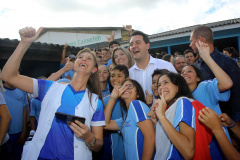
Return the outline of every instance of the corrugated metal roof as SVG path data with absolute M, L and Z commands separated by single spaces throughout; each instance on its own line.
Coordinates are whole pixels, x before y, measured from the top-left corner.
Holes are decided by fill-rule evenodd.
M 149 35 L 148 35 L 150 40 L 156 38 L 167 36 L 179 34 L 190 32 L 197 26 L 200 25 L 199 23 L 198 25 L 190 26 L 168 31 L 155 34 Z M 240 23 L 240 18 L 238 18 L 234 19 L 226 20 L 215 22 L 204 24 L 202 24 L 208 27 L 213 28 L 230 25 Z M 121 42 L 121 44 L 125 44 L 129 42 L 128 41 L 125 41 Z
M 69 27 L 59 28 L 55 27 L 57 28 L 44 28 L 42 32 L 41 31 L 41 35 L 47 32 L 48 31 L 68 31 L 87 30 L 96 30 L 96 29 L 100 30 L 104 30 L 109 29 L 107 30 L 120 29 L 124 30 L 123 29 L 122 27 Z M 194 26 L 185 27 L 177 29 L 164 32 L 150 35 L 149 36 L 150 39 L 167 36 L 178 34 L 180 34 L 190 32 L 194 29 L 193 28 L 197 26 L 198 25 L 194 25 Z M 217 27 L 230 25 L 240 23 L 240 18 L 235 18 L 237 19 L 233 19 L 221 21 L 205 24 L 203 25 L 209 26 L 207 27 L 213 28 Z M 62 45 L 54 44 L 49 44 L 45 43 L 35 42 L 34 45 L 40 45 L 43 47 L 49 46 L 56 47 L 62 47 Z M 0 40 L 8 41 L 9 42 L 11 41 L 11 43 L 18 43 L 20 42 L 16 39 L 10 40 L 11 39 L 5 38 L 1 39 L 0 37 Z M 123 44 L 128 43 L 128 41 L 124 41 L 120 43 Z M 80 47 L 75 47 L 71 46 L 74 48 L 78 48 Z M 69 45 L 68 47 L 70 47 Z
M 177 29 L 173 30 L 160 33 L 151 35 L 149 35 L 150 40 L 152 38 L 154 38 L 166 36 L 177 34 L 185 33 L 187 32 L 191 32 L 195 27 L 199 25 L 200 24 L 192 26 L 191 26 Z M 228 25 L 239 23 L 240 23 L 240 18 L 235 18 L 237 19 L 233 19 L 221 21 L 205 24 L 202 24 L 208 27 L 212 28 Z
M 30 50 L 31 48 L 35 48 L 39 47 L 41 48 L 45 48 L 48 47 L 46 48 L 62 49 L 63 45 L 56 44 L 50 43 L 49 43 L 33 42 L 31 46 L 30 45 Z M 11 40 L 8 38 L 0 38 L 0 46 L 8 46 L 16 45 L 20 42 L 19 41 L 18 39 L 11 39 Z M 82 49 L 82 47 L 68 46 L 67 50 L 68 49 Z

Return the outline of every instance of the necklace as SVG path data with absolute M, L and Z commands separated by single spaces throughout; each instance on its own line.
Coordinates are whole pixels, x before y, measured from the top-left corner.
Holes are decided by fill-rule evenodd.
M 172 99 L 168 104 L 166 108 L 166 111 L 176 100 L 177 99 Z

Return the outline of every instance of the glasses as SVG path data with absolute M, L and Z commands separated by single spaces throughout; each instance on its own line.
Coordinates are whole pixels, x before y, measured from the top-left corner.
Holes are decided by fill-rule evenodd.
M 136 84 L 128 84 L 124 86 L 128 87 L 128 89 L 133 89 L 135 85 Z M 123 86 L 122 84 L 121 87 Z

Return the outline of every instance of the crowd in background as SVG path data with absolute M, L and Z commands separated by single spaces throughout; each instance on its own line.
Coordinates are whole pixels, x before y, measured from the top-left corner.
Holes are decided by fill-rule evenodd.
M 80 51 L 77 55 L 67 54 L 67 43 L 63 46 L 62 57 L 59 70 L 48 77 L 33 78 L 24 76 L 19 73 L 19 68 L 22 58 L 29 47 L 37 38 L 42 29 L 24 28 L 19 31 L 21 40 L 16 49 L 3 68 L 0 75 L 1 82 L 0 87 L 0 159 L 99 159 L 103 160 L 114 159 L 128 160 L 137 159 L 239 159 L 240 133 L 240 65 L 239 55 L 235 48 L 230 46 L 219 52 L 214 44 L 214 35 L 210 28 L 200 25 L 193 29 L 190 36 L 190 46 L 183 53 L 177 52 L 172 53 L 163 52 L 155 54 L 149 52 L 151 43 L 147 35 L 140 31 L 133 31 L 131 25 L 123 26 L 129 33 L 129 46 L 125 49 L 119 42 L 114 40 L 114 34 L 107 38 L 108 47 L 91 50 L 87 48 Z M 72 121 L 72 116 L 78 116 Z

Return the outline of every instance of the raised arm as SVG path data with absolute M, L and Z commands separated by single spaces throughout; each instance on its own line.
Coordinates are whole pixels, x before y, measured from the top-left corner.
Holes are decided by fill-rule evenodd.
M 33 93 L 33 82 L 31 78 L 25 76 L 19 75 L 19 72 L 18 72 L 21 61 L 24 55 L 32 43 L 36 40 L 43 28 L 39 28 L 37 32 L 36 31 L 35 29 L 30 27 L 25 27 L 27 28 L 20 29 L 19 32 L 21 38 L 20 42 L 15 50 L 11 56 L 8 60 L 3 69 L 1 74 L 0 75 L 0 79 L 1 79 L 6 82 L 7 82 L 12 85 L 19 89 L 29 93 Z
M 62 64 L 66 62 L 65 56 L 66 54 L 66 49 L 68 45 L 66 41 L 65 44 L 63 47 L 62 56 L 60 64 Z
M 227 127 L 235 134 L 238 139 L 240 139 L 240 127 L 237 122 L 235 122 L 225 113 L 223 113 L 219 115 L 220 121 L 221 119 L 221 124 Z
M 199 115 L 198 119 L 203 123 L 209 128 L 210 128 L 215 136 L 222 151 L 226 159 L 233 160 L 238 160 L 240 159 L 240 155 L 239 153 L 233 146 L 228 139 L 223 129 L 222 128 L 220 120 L 218 117 L 218 116 L 214 111 L 207 107 L 206 107 L 199 112 Z
M 74 66 L 74 62 L 73 64 L 69 59 L 68 57 L 67 60 L 67 61 L 65 66 L 56 72 L 52 74 L 52 75 L 47 78 L 47 80 L 56 81 L 65 73 L 69 71 L 69 70 L 73 70 Z
M 110 42 L 114 40 L 115 36 L 115 32 L 111 32 L 113 33 L 108 37 L 106 36 L 107 41 L 105 42 Z
M 199 41 L 196 43 L 196 47 L 198 48 L 199 54 L 200 56 L 203 60 L 208 66 L 211 69 L 219 83 L 218 84 L 218 88 L 219 92 L 223 92 L 229 89 L 233 86 L 233 83 L 231 79 L 217 64 L 212 58 L 210 55 L 210 50 L 209 45 L 203 42 Z
M 132 34 L 132 25 L 125 25 L 127 26 L 123 25 L 123 27 L 127 32 L 128 30 L 129 36 Z
M 111 120 L 112 111 L 115 104 L 120 95 L 119 94 L 119 89 L 115 87 L 112 92 L 110 96 L 110 98 L 104 110 L 105 119 L 106 127 L 105 125 L 104 129 L 109 130 L 119 130 L 119 128 L 117 124 L 114 120 Z

